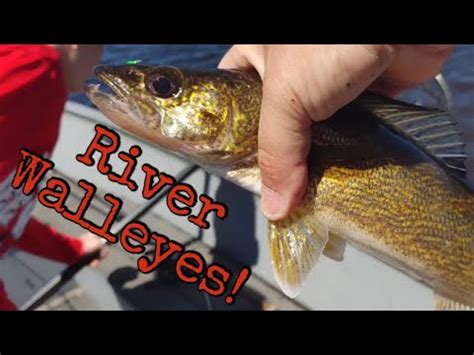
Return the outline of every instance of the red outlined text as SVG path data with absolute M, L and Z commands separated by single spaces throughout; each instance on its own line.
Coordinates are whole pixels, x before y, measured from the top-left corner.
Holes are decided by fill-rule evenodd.
M 75 211 L 69 210 L 66 204 L 70 189 L 68 182 L 57 177 L 52 177 L 47 180 L 45 187 L 38 192 L 38 201 L 45 207 L 52 209 L 64 218 L 105 239 L 112 244 L 119 243 L 124 250 L 132 254 L 143 254 L 137 260 L 137 267 L 140 272 L 147 273 L 153 272 L 168 259 L 176 259 L 175 272 L 181 281 L 188 284 L 195 284 L 198 290 L 215 297 L 224 296 L 226 304 L 233 304 L 236 297 L 251 275 L 250 267 L 244 267 L 233 277 L 232 272 L 218 263 L 207 264 L 203 256 L 199 252 L 186 250 L 184 246 L 166 236 L 153 231 L 145 224 L 139 221 L 133 221 L 127 224 L 117 236 L 112 233 L 111 228 L 124 204 L 121 199 L 111 194 L 106 194 L 103 199 L 109 204 L 109 210 L 101 226 L 96 225 L 87 219 L 87 211 L 96 194 L 97 189 L 95 185 L 83 179 L 79 180 L 78 185 L 83 191 L 83 197 Z M 160 171 L 148 164 L 143 164 L 141 168 L 145 174 L 141 193 L 143 198 L 149 200 L 167 186 L 172 186 L 167 195 L 166 202 L 168 209 L 177 216 L 186 217 L 188 222 L 206 230 L 210 227 L 209 216 L 214 213 L 219 219 L 225 219 L 227 215 L 227 206 L 214 200 L 205 194 L 198 195 L 195 189 L 189 184 L 177 183 L 174 177 Z M 77 161 L 87 166 L 94 166 L 113 183 L 124 185 L 133 192 L 138 190 L 139 186 L 132 176 L 137 166 L 137 158 L 143 153 L 140 147 L 132 146 L 128 152 L 120 151 L 120 137 L 116 132 L 98 124 L 95 128 L 95 135 L 84 153 L 76 156 Z M 11 185 L 15 189 L 23 188 L 22 192 L 28 195 L 35 190 L 48 171 L 54 168 L 54 163 L 27 149 L 20 149 L 21 158 Z M 114 153 L 126 164 L 123 171 L 115 171 L 109 160 Z M 155 247 L 151 257 L 144 254 L 146 245 L 151 243 Z M 97 165 L 94 156 L 99 157 Z

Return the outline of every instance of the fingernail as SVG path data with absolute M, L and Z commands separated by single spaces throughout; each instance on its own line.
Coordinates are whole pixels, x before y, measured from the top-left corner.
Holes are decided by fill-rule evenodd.
M 263 185 L 262 188 L 262 198 L 261 203 L 262 211 L 266 218 L 273 221 L 278 220 L 283 218 L 285 213 L 285 202 L 283 197 L 278 193 Z

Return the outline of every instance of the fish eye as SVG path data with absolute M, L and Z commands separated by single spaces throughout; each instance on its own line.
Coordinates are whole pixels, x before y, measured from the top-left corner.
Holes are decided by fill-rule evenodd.
M 179 91 L 179 89 L 170 79 L 165 76 L 161 75 L 156 75 L 149 79 L 147 83 L 147 89 L 153 94 L 161 98 L 169 98 L 176 95 Z

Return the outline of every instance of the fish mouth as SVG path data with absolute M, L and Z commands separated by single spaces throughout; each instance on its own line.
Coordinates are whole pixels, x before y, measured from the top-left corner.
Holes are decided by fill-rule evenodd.
M 183 146 L 182 142 L 167 137 L 162 134 L 161 130 L 154 129 L 150 129 L 148 120 L 137 102 L 120 81 L 115 79 L 112 75 L 108 74 L 108 66 L 101 65 L 94 68 L 94 74 L 96 78 L 100 80 L 100 84 L 94 83 L 86 84 L 84 91 L 87 97 L 94 103 L 104 116 L 121 128 L 145 140 L 159 145 L 172 151 L 179 152 L 183 150 Z
M 103 66 L 98 66 L 94 68 L 94 73 L 95 77 L 99 79 L 106 85 L 111 89 L 112 89 L 115 94 L 117 99 L 124 102 L 129 102 L 128 95 L 127 91 L 112 78 L 106 71 L 105 67 Z
M 107 67 L 103 65 L 99 65 L 94 68 L 94 78 L 99 80 L 101 82 L 99 84 L 93 83 L 86 84 L 85 93 L 93 103 L 96 97 L 107 98 L 113 102 L 118 101 L 132 105 L 134 103 L 129 98 L 127 91 L 108 74 L 106 70 Z
M 108 66 L 102 65 L 98 65 L 94 70 L 95 83 L 86 84 L 84 91 L 86 95 L 107 117 L 120 126 L 124 122 L 134 123 L 142 125 L 145 123 L 145 120 L 139 106 L 131 96 L 123 85 L 111 76 L 107 71 Z

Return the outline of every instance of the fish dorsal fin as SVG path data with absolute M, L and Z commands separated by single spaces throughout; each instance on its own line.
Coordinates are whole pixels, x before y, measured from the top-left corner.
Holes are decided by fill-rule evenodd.
M 413 142 L 441 164 L 451 173 L 457 177 L 464 178 L 467 172 L 465 161 L 467 157 L 461 131 L 456 128 L 457 123 L 449 112 L 438 109 L 422 107 L 387 98 L 379 95 L 367 92 L 360 96 L 357 102 L 361 104 L 377 117 L 382 120 L 385 125 L 399 134 Z

